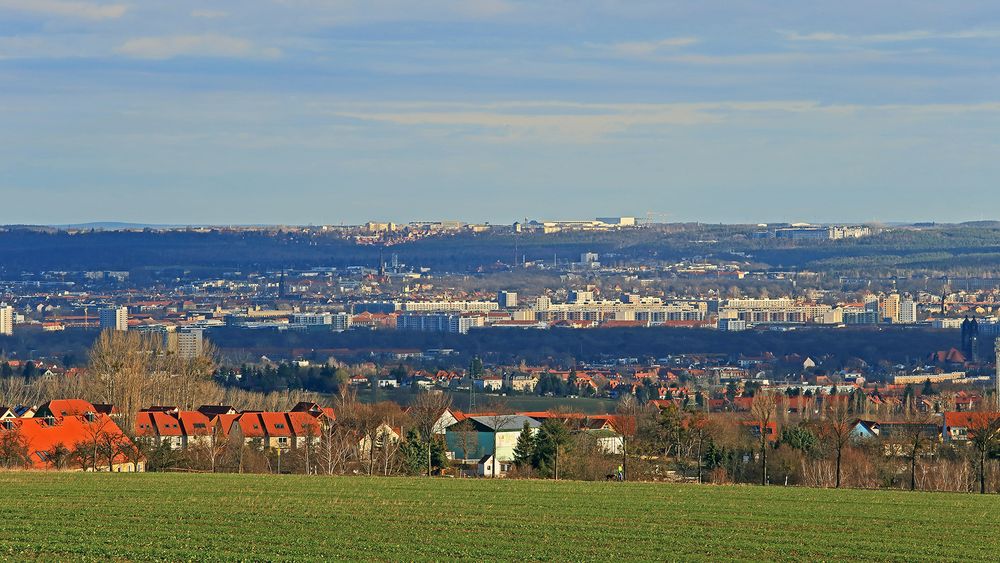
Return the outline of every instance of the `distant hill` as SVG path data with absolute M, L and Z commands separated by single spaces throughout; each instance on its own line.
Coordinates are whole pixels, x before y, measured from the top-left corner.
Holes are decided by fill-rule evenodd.
M 960 223 L 960 225 L 965 227 L 980 228 L 1000 228 L 1000 221 L 994 220 L 981 220 L 979 221 L 972 221 Z
M 196 225 L 179 225 L 157 224 L 118 222 L 90 222 L 86 223 L 67 224 L 57 225 L 45 225 L 47 226 L 59 229 L 67 229 L 86 230 L 90 229 L 97 230 L 130 230 L 150 228 L 155 229 L 182 228 Z

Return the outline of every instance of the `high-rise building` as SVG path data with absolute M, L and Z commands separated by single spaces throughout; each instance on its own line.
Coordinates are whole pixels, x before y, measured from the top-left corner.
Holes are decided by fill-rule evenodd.
M 899 323 L 901 299 L 899 293 L 894 293 L 887 296 L 882 300 L 881 307 L 881 315 L 884 320 L 893 323 Z
M 13 307 L 6 305 L 0 305 L 0 334 L 8 336 L 13 335 L 14 316 L 13 311 Z
M 128 331 L 128 311 L 127 307 L 118 307 L 112 308 L 101 309 L 99 314 L 100 330 L 105 330 Z
M 905 299 L 900 302 L 898 323 L 903 324 L 913 324 L 917 322 L 917 303 L 911 299 Z
M 518 295 L 516 292 L 504 291 L 499 291 L 497 298 L 498 304 L 501 309 L 516 308 L 518 303 Z
M 339 312 L 332 315 L 332 330 L 337 331 L 344 331 L 350 329 L 352 325 L 352 315 L 345 312 Z
M 204 350 L 203 329 L 186 328 L 178 330 L 176 335 L 177 349 L 177 353 L 180 358 L 187 359 L 192 359 L 201 356 Z

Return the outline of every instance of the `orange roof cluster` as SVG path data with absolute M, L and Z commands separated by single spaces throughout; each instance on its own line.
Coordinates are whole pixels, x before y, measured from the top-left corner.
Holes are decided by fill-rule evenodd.
M 108 440 L 131 444 L 130 440 L 107 414 L 97 412 L 91 404 L 84 400 L 52 400 L 39 408 L 35 416 L 28 418 L 14 418 L 4 420 L 0 427 L 0 432 L 17 432 L 24 438 L 27 444 L 31 467 L 35 469 L 49 469 L 54 467 L 55 460 L 53 454 L 58 446 L 72 452 L 78 445 L 91 444 Z M 113 461 L 115 465 L 128 463 L 132 461 L 124 454 L 120 452 L 115 454 Z
M 226 437 L 237 428 L 244 438 L 295 437 L 316 437 L 322 420 L 335 421 L 334 409 L 321 407 L 314 403 L 302 402 L 287 412 L 255 411 L 236 412 L 232 407 L 221 405 L 204 405 L 196 411 L 182 411 L 174 407 L 151 407 L 138 412 L 136 422 L 136 436 L 151 438 L 211 436 L 215 431 Z

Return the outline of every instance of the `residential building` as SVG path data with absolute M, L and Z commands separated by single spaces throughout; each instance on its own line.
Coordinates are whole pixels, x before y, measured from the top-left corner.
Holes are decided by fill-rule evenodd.
M 408 314 L 400 315 L 396 320 L 398 330 L 411 330 L 427 332 L 447 332 L 465 334 L 472 328 L 485 326 L 485 317 L 480 315 L 440 313 L 436 314 Z
M 898 293 L 894 293 L 885 297 L 880 304 L 880 311 L 882 320 L 895 324 L 900 322 L 900 314 L 901 298 Z
M 509 463 L 513 461 L 513 453 L 518 437 L 526 422 L 533 433 L 542 425 L 538 420 L 522 415 L 486 415 L 482 416 L 472 416 L 449 427 L 446 432 L 447 449 L 454 458 L 470 463 L 475 462 L 485 456 L 495 455 L 499 463 Z
M 516 308 L 518 304 L 518 295 L 516 292 L 506 291 L 499 291 L 498 294 L 497 300 L 499 308 L 504 309 Z
M 0 335 L 4 335 L 9 336 L 13 334 L 14 320 L 13 306 L 5 305 L 0 305 Z
M 728 299 L 719 304 L 719 319 L 735 319 L 744 320 L 747 324 L 768 323 L 788 323 L 801 324 L 805 323 L 826 324 L 840 324 L 843 320 L 841 309 L 835 309 L 829 305 L 803 302 L 788 298 L 760 298 L 756 299 Z
M 185 328 L 176 331 L 176 353 L 181 358 L 190 360 L 202 356 L 204 349 L 204 343 L 203 330 L 195 328 Z
M 0 420 L 0 434 L 7 432 L 18 433 L 26 441 L 30 467 L 34 469 L 70 469 L 94 471 L 130 472 L 145 471 L 145 460 L 140 456 L 129 457 L 124 453 L 132 443 L 110 416 L 86 401 L 73 399 L 69 400 L 53 400 L 43 404 L 32 417 L 9 418 Z M 123 446 L 109 458 L 101 456 L 86 467 L 70 464 L 69 453 L 79 445 L 86 444 L 96 445 L 110 441 L 115 442 Z
M 99 322 L 101 330 L 128 331 L 128 311 L 127 307 L 117 307 L 101 309 L 99 313 Z
M 901 324 L 915 324 L 917 321 L 917 303 L 911 299 L 904 299 L 900 301 L 898 322 Z

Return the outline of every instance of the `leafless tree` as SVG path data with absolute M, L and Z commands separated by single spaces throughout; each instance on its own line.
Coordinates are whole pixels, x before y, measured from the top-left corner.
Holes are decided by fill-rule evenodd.
M 430 476 L 432 472 L 431 447 L 432 440 L 437 439 L 435 426 L 442 416 L 451 406 L 451 398 L 443 393 L 421 393 L 411 406 L 409 414 L 411 422 L 416 428 L 427 445 L 427 475 Z
M 0 467 L 7 469 L 21 469 L 30 465 L 29 450 L 29 443 L 27 439 L 19 430 L 15 429 L 8 430 L 0 429 Z
M 986 494 L 986 471 L 988 456 L 1000 446 L 1000 416 L 993 413 L 978 412 L 970 414 L 970 424 L 968 428 L 968 439 L 976 455 L 976 467 L 979 484 L 980 494 Z
M 622 438 L 622 479 L 627 481 L 630 470 L 629 463 L 629 447 L 632 440 L 638 433 L 638 422 L 643 415 L 645 410 L 631 395 L 627 395 L 616 405 L 616 414 L 613 420 L 613 425 Z
M 840 489 L 842 480 L 842 460 L 844 450 L 851 441 L 853 427 L 854 415 L 850 412 L 846 401 L 835 401 L 828 406 L 824 423 L 820 426 L 820 434 L 831 446 L 835 454 L 835 487 Z
M 761 458 L 761 485 L 767 485 L 767 449 L 772 438 L 768 434 L 771 422 L 774 416 L 777 402 L 775 393 L 759 390 L 754 397 L 751 404 L 750 413 L 752 421 L 758 430 L 759 436 L 758 438 Z

